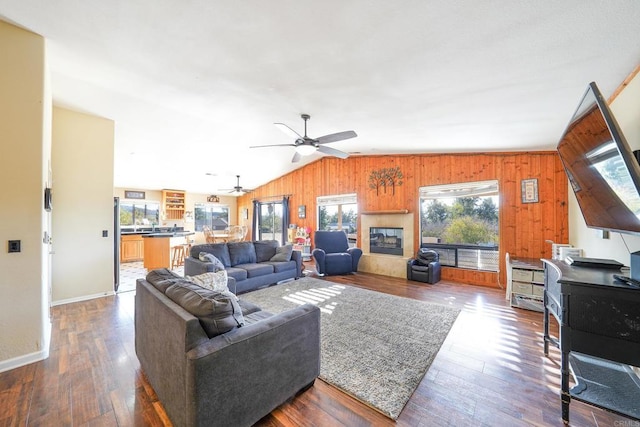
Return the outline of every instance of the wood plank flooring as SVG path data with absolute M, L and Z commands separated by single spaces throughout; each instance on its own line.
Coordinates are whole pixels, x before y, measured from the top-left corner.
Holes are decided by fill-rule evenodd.
M 388 277 L 359 273 L 354 275 L 326 278 L 331 281 L 416 299 L 459 307 L 462 311 L 425 377 L 396 422 L 389 419 L 320 380 L 311 389 L 277 409 L 257 423 L 258 426 L 444 426 L 459 425 L 482 426 L 560 426 L 559 375 L 559 352 L 553 349 L 549 358 L 544 357 L 542 349 L 542 314 L 510 308 L 502 291 L 442 281 L 434 286 Z M 53 327 L 50 358 L 0 374 L 0 426 L 171 426 L 160 402 L 141 371 L 134 349 L 134 294 L 130 292 L 83 302 L 54 307 L 52 311 Z M 571 402 L 571 426 L 639 426 L 638 422 L 577 402 Z

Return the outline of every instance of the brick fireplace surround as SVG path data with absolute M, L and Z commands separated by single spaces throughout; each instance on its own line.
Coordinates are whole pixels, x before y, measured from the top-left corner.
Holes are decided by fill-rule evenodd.
M 414 244 L 414 213 L 379 213 L 373 212 L 361 213 L 361 221 L 360 225 L 362 241 L 361 247 L 363 254 L 358 267 L 359 271 L 401 278 L 406 278 L 406 266 L 409 259 L 413 257 L 415 253 Z M 370 242 L 369 231 L 371 227 L 394 227 L 403 228 L 403 256 L 370 253 Z

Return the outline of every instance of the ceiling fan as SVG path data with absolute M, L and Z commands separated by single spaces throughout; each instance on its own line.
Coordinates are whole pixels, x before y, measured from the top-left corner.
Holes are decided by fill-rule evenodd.
M 250 192 L 253 191 L 249 189 L 245 189 L 239 184 L 240 175 L 236 175 L 237 180 L 237 184 L 231 189 L 222 189 L 219 191 L 228 191 L 230 194 L 235 195 L 242 195 Z
M 299 161 L 301 157 L 309 155 L 316 151 L 343 159 L 349 157 L 348 153 L 323 145 L 328 143 L 335 142 L 356 137 L 358 135 L 353 131 L 345 131 L 314 138 L 307 136 L 307 122 L 311 116 L 307 114 L 301 114 L 301 117 L 304 121 L 305 128 L 303 137 L 284 123 L 274 123 L 278 128 L 291 137 L 296 138 L 293 144 L 279 144 L 256 146 L 252 146 L 249 148 L 257 148 L 283 146 L 294 146 L 296 151 L 292 159 L 294 163 Z

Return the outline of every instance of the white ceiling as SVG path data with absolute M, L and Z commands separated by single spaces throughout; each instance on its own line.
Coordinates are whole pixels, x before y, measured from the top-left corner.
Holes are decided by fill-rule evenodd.
M 345 130 L 356 130 L 358 138 L 329 144 L 333 148 L 360 154 L 461 152 L 553 149 L 590 81 L 595 81 L 608 98 L 640 61 L 640 0 L 489 1 L 471 0 L 418 0 L 397 2 L 386 0 L 255 0 L 235 1 L 201 0 L 0 0 L 0 18 L 45 36 L 55 105 L 115 120 L 115 187 L 152 189 L 175 188 L 207 194 L 235 186 L 235 174 L 240 174 L 243 187 L 256 187 L 320 157 L 317 153 L 292 165 L 293 147 L 248 149 L 252 145 L 293 143 L 272 124 L 282 121 L 302 134 L 305 130 L 299 113 L 309 113 L 308 134 L 315 137 Z

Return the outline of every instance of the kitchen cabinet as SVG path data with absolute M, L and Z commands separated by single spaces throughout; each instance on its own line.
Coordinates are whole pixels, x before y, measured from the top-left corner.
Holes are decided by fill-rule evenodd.
M 120 262 L 124 263 L 129 262 L 142 261 L 144 253 L 144 241 L 141 235 L 122 235 L 121 239 Z
M 166 220 L 179 220 L 183 219 L 185 211 L 185 192 L 178 190 L 162 190 L 162 204 L 164 211 Z

